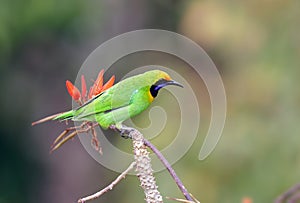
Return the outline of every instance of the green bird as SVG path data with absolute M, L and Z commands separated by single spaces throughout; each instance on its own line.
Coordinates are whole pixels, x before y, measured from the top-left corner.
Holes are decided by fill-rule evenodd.
M 158 70 L 152 70 L 141 74 L 125 79 L 114 85 L 110 88 L 91 99 L 81 106 L 76 109 L 68 111 L 57 116 L 52 120 L 62 120 L 85 121 L 97 122 L 104 130 L 114 125 L 118 128 L 122 127 L 122 122 L 141 113 L 148 108 L 158 94 L 159 90 L 165 86 L 172 85 L 183 87 L 181 84 L 171 79 L 171 77 L 165 72 Z

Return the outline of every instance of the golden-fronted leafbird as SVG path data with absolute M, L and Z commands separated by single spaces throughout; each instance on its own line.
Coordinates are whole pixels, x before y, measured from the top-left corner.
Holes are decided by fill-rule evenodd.
M 121 81 L 105 91 L 96 96 L 78 108 L 61 114 L 55 117 L 53 120 L 68 120 L 70 119 L 74 121 L 96 121 L 102 128 L 106 129 L 112 125 L 121 126 L 122 122 L 138 114 L 147 109 L 157 95 L 160 89 L 168 85 L 174 85 L 182 87 L 182 85 L 175 81 L 165 72 L 158 70 L 152 70 L 141 74 L 130 77 Z

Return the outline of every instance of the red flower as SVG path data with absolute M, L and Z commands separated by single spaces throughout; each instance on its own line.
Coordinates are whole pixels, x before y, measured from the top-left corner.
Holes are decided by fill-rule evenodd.
M 112 86 L 113 86 L 115 80 L 115 76 L 113 75 L 105 85 L 103 85 L 101 92 L 102 92 L 108 89 Z
M 103 85 L 103 81 L 104 69 L 102 69 L 99 73 L 97 78 L 93 85 L 90 88 L 88 94 L 88 99 L 90 99 L 95 96 L 99 94 L 113 86 L 115 80 L 115 76 L 114 75 L 110 78 L 108 82 Z M 77 87 L 75 87 L 68 79 L 66 82 L 66 86 L 68 91 L 70 95 L 74 100 L 80 104 L 84 103 L 87 99 L 87 90 L 86 83 L 84 75 L 82 75 L 81 78 L 81 94 Z
M 79 91 L 76 87 L 77 86 L 74 86 L 68 79 L 66 82 L 66 86 L 69 93 L 72 98 L 76 101 L 80 99 L 81 97 L 81 95 Z
M 86 83 L 84 75 L 81 75 L 81 84 L 82 90 L 81 91 L 82 101 L 85 102 L 86 100 L 87 93 L 86 90 Z
M 252 202 L 252 198 L 248 197 L 245 197 L 242 199 L 242 203 L 252 203 L 253 201 Z
M 103 84 L 103 78 L 104 70 L 102 69 L 99 73 L 97 78 L 92 87 L 91 91 L 89 93 L 89 98 L 93 98 L 91 97 L 94 96 L 100 93 L 101 93 L 101 91 Z

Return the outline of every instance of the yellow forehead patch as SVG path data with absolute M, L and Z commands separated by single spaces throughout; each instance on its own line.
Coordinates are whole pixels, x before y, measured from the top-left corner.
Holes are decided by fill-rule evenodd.
M 161 72 L 161 78 L 164 78 L 166 80 L 171 80 L 171 78 L 167 73 L 163 72 Z

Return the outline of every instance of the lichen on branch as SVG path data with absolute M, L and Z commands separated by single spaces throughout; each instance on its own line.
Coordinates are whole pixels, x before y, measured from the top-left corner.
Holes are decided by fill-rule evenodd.
M 134 130 L 130 132 L 130 135 L 133 141 L 134 158 L 136 163 L 136 169 L 137 175 L 140 181 L 140 185 L 143 189 L 145 194 L 145 199 L 147 203 L 162 203 L 163 201 L 162 197 L 159 191 L 158 192 L 158 187 L 156 184 L 155 178 L 153 175 L 153 171 L 151 163 L 151 159 L 149 155 L 150 154 L 147 148 L 144 144 L 144 139 L 142 135 L 139 131 L 135 130 Z

